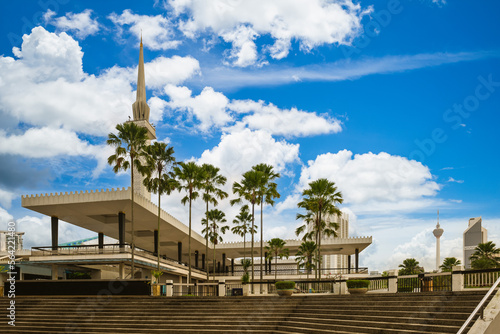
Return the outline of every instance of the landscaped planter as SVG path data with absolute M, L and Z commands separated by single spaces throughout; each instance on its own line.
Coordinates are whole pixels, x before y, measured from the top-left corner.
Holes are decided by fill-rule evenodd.
M 161 296 L 161 285 L 159 284 L 152 284 L 152 295 L 155 296 Z
M 276 289 L 277 292 L 279 296 L 290 296 L 293 294 L 295 287 L 295 282 L 291 281 L 280 281 L 275 283 Z
M 346 283 L 348 290 L 349 294 L 355 295 L 360 294 L 365 294 L 368 290 L 369 284 L 370 286 L 370 281 L 368 280 L 348 280 Z
M 368 288 L 348 288 L 348 290 L 349 294 L 356 295 L 361 294 L 365 294 L 368 290 Z

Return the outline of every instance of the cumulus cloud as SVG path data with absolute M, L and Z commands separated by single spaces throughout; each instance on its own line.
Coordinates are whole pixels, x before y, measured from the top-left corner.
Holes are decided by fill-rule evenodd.
M 281 109 L 271 103 L 267 104 L 263 101 L 243 100 L 229 100 L 226 96 L 210 87 L 205 87 L 199 95 L 193 97 L 190 88 L 171 85 L 167 85 L 164 90 L 171 100 L 166 105 L 175 110 L 187 111 L 190 121 L 193 116 L 200 122 L 198 126 L 201 131 L 206 132 L 210 130 L 222 128 L 224 132 L 240 131 L 246 128 L 253 130 L 264 130 L 273 135 L 288 137 L 301 137 L 324 134 L 337 133 L 342 130 L 340 121 L 325 115 L 319 115 L 314 112 L 303 111 L 296 108 L 286 109 Z
M 273 134 L 288 137 L 301 137 L 324 134 L 337 133 L 342 130 L 340 121 L 331 118 L 327 116 L 318 116 L 316 113 L 303 111 L 296 108 L 286 109 L 281 109 L 271 103 L 265 105 L 264 101 L 240 100 L 233 100 L 229 108 L 238 113 L 250 114 L 245 116 L 236 126 L 245 126 L 251 129 L 263 129 Z
M 93 11 L 89 9 L 87 9 L 80 13 L 66 13 L 66 15 L 61 17 L 55 18 L 53 17 L 57 14 L 49 9 L 44 15 L 45 22 L 54 26 L 60 31 L 73 32 L 77 38 L 81 39 L 85 39 L 88 35 L 95 35 L 99 31 L 100 27 L 96 19 L 91 18 Z
M 1 205 L 6 208 L 10 208 L 12 201 L 16 196 L 16 194 L 12 192 L 2 189 L 0 189 L 0 205 Z M 0 220 L 3 220 L 1 213 L 1 211 L 0 212 Z
M 108 17 L 119 29 L 119 35 L 123 35 L 123 27 L 128 27 L 130 33 L 134 35 L 138 40 L 142 38 L 144 47 L 154 50 L 166 50 L 176 48 L 181 42 L 173 39 L 175 37 L 171 22 L 165 17 L 161 15 L 152 16 L 135 14 L 128 9 L 123 11 L 123 13 L 119 15 L 115 13 L 110 14 Z
M 362 30 L 361 19 L 372 11 L 372 7 L 362 8 L 359 4 L 355 4 L 350 0 L 305 0 L 269 1 L 264 0 L 246 1 L 217 0 L 208 2 L 203 0 L 169 0 L 168 3 L 173 10 L 174 15 L 179 17 L 179 28 L 188 38 L 194 38 L 203 33 L 208 32 L 220 37 L 227 42 L 232 43 L 232 49 L 228 54 L 228 59 L 233 60 L 232 65 L 243 67 L 255 64 L 258 58 L 255 38 L 268 36 L 274 40 L 274 44 L 264 48 L 272 58 L 279 59 L 286 57 L 290 50 L 292 41 L 298 41 L 301 50 L 308 52 L 314 48 L 327 44 L 349 44 Z
M 336 153 L 328 153 L 317 156 L 316 160 L 311 160 L 302 170 L 298 187 L 299 192 L 307 187 L 308 183 L 319 178 L 325 178 L 334 181 L 343 195 L 344 203 L 358 214 L 371 212 L 412 211 L 433 204 L 432 198 L 439 192 L 440 187 L 434 180 L 429 168 L 416 161 L 382 152 L 378 154 L 370 153 L 353 155 L 351 151 L 343 150 Z

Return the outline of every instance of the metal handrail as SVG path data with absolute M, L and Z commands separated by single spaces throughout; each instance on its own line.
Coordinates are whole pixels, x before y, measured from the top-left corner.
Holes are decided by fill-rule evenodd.
M 496 281 L 483 298 L 475 309 L 462 326 L 457 333 L 458 334 L 459 334 L 463 333 L 474 317 L 480 310 L 481 312 L 481 319 L 485 318 L 484 317 L 484 305 L 486 301 L 497 287 L 500 283 L 500 276 Z

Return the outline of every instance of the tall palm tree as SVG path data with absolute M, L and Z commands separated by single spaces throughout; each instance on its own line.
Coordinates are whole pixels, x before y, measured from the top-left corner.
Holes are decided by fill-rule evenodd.
M 232 190 L 235 195 L 239 196 L 239 197 L 230 201 L 230 205 L 238 204 L 245 200 L 249 202 L 252 206 L 252 217 L 251 240 L 251 251 L 252 267 L 251 271 L 252 275 L 252 283 L 254 280 L 254 263 L 253 259 L 254 255 L 254 233 L 255 225 L 255 204 L 258 203 L 258 190 L 263 179 L 262 172 L 253 170 L 251 170 L 244 173 L 241 183 L 235 182 L 233 184 Z M 254 294 L 254 283 L 251 286 L 251 293 Z
M 257 227 L 255 225 L 253 231 L 251 230 L 252 214 L 250 214 L 248 205 L 245 205 L 240 208 L 240 212 L 235 218 L 232 223 L 236 225 L 231 230 L 233 233 L 242 237 L 244 242 L 244 260 L 246 260 L 246 235 L 249 233 L 256 233 Z
M 223 241 L 222 235 L 229 229 L 229 226 L 221 224 L 228 222 L 225 217 L 225 213 L 217 209 L 213 209 L 208 212 L 208 219 L 204 218 L 202 220 L 202 225 L 206 227 L 202 230 L 202 234 L 213 243 L 213 279 L 215 282 L 215 267 L 216 263 L 215 252 L 216 246 L 218 243 Z M 225 266 L 225 263 L 222 265 Z
M 471 266 L 476 269 L 480 269 L 493 268 L 500 267 L 500 259 L 498 256 L 500 253 L 500 248 L 496 248 L 496 245 L 491 241 L 485 243 L 481 243 L 476 246 L 475 251 L 470 258 L 471 262 Z
M 314 257 L 317 248 L 317 244 L 313 241 L 303 241 L 301 245 L 300 245 L 296 254 L 297 257 L 296 260 L 299 264 L 299 267 L 305 267 L 307 275 L 307 279 L 309 279 L 309 275 L 311 271 L 315 266 L 313 262 Z
M 274 201 L 275 198 L 280 198 L 280 195 L 277 190 L 277 185 L 274 180 L 280 177 L 280 174 L 273 171 L 273 167 L 274 166 L 262 163 L 252 167 L 252 170 L 263 173 L 262 174 L 263 179 L 258 189 L 258 202 L 260 202 L 261 209 L 260 216 L 260 229 L 261 227 L 260 236 L 260 287 L 261 295 L 263 292 L 262 286 L 263 278 L 263 208 L 264 202 L 269 205 L 273 206 L 275 202 Z
M 142 167 L 140 169 L 145 176 L 143 183 L 149 191 L 158 194 L 158 214 L 157 229 L 158 233 L 156 242 L 157 256 L 157 271 L 160 271 L 160 231 L 161 195 L 170 193 L 177 188 L 178 184 L 173 173 L 173 167 L 175 164 L 174 151 L 173 147 L 168 147 L 167 143 L 159 142 L 154 142 L 153 144 L 144 148 L 141 154 L 143 161 Z
M 188 251 L 188 278 L 187 283 L 191 284 L 191 252 L 192 218 L 192 201 L 197 199 L 199 195 L 198 191 L 201 187 L 201 168 L 195 162 L 191 161 L 189 162 L 182 162 L 178 163 L 178 166 L 174 167 L 174 172 L 179 183 L 178 189 L 179 191 L 183 190 L 186 192 L 186 196 L 180 201 L 184 205 L 189 202 L 189 228 Z
M 457 259 L 454 257 L 448 257 L 443 260 L 443 264 L 439 267 L 442 271 L 443 272 L 451 272 L 453 267 L 461 265 L 461 261 Z
M 399 266 L 401 268 L 398 273 L 400 275 L 411 275 L 418 274 L 424 272 L 423 268 L 419 266 L 419 262 L 416 259 L 412 258 L 407 258 Z
M 224 186 L 227 181 L 226 177 L 219 174 L 220 168 L 214 166 L 210 164 L 203 164 L 201 167 L 201 189 L 203 192 L 202 198 L 206 205 L 206 219 L 208 219 L 209 203 L 213 204 L 215 207 L 218 203 L 217 199 L 224 199 L 229 195 L 217 186 Z M 209 240 L 207 234 L 206 239 L 206 253 L 205 265 L 206 269 L 207 281 L 209 280 L 208 261 L 208 244 Z
M 286 243 L 285 241 L 279 238 L 273 238 L 268 242 L 269 246 L 266 246 L 266 251 L 267 249 L 268 253 L 267 259 L 272 260 L 274 257 L 275 261 L 275 280 L 277 280 L 277 262 L 278 258 L 283 259 L 284 257 L 288 259 L 289 255 L 289 249 L 284 247 Z
M 131 169 L 131 249 L 131 278 L 134 278 L 135 270 L 135 260 L 134 256 L 135 252 L 135 242 L 134 237 L 135 233 L 134 226 L 134 167 L 138 168 L 141 164 L 139 158 L 139 154 L 145 146 L 148 138 L 146 129 L 138 126 L 132 122 L 126 122 L 115 127 L 119 134 L 109 133 L 108 135 L 107 144 L 115 148 L 115 153 L 108 158 L 108 164 L 113 165 L 113 171 L 116 173 L 123 170 L 124 171 Z
M 298 207 L 304 209 L 312 214 L 310 218 L 315 221 L 316 231 L 317 255 L 318 279 L 321 280 L 321 241 L 323 232 L 327 225 L 325 217 L 342 214 L 336 205 L 343 203 L 342 193 L 336 189 L 335 183 L 324 178 L 309 182 L 309 187 L 302 192 L 303 200 L 298 203 Z M 296 215 L 299 220 L 301 215 Z

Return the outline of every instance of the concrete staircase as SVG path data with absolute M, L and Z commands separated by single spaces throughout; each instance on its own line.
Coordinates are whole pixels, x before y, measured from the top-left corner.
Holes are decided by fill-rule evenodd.
M 86 297 L 57 297 L 37 296 L 16 298 L 16 327 L 7 326 L 8 319 L 3 315 L 2 333 L 191 333 L 281 333 L 345 333 L 456 333 L 484 295 L 482 292 L 406 294 L 370 294 L 362 296 L 304 295 L 289 297 L 173 297 Z M 5 315 L 9 299 L 0 297 L 0 307 Z

